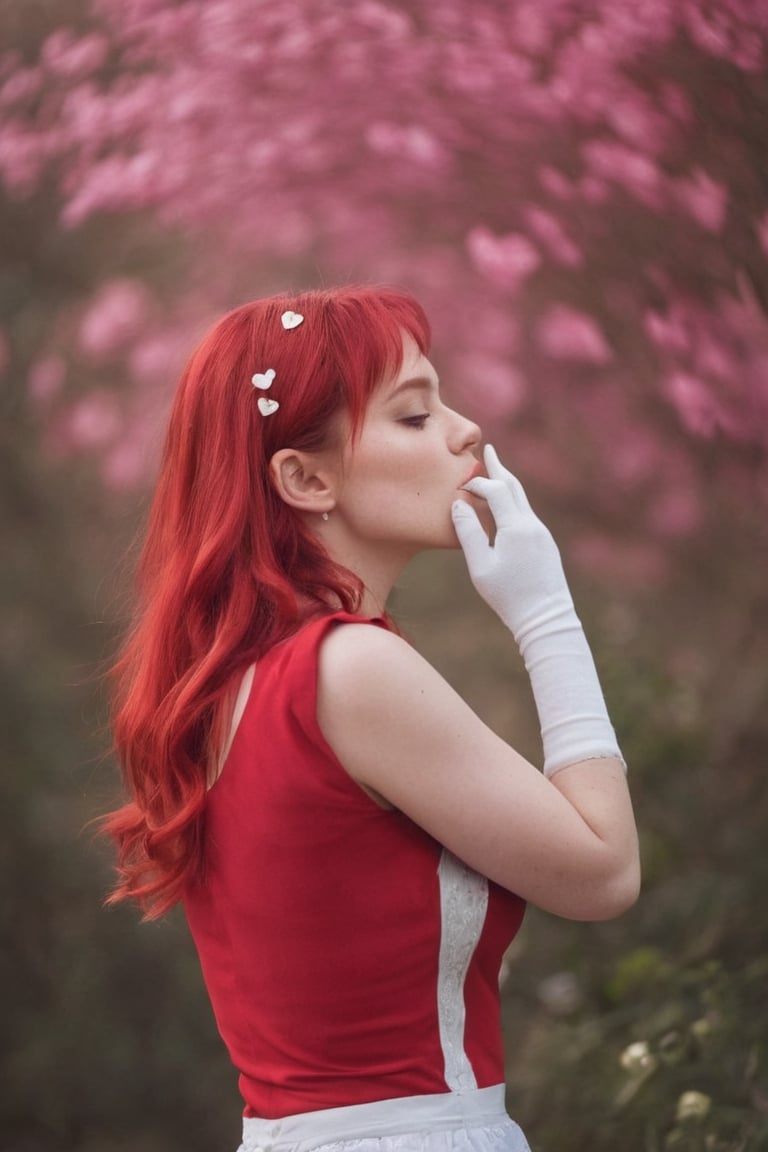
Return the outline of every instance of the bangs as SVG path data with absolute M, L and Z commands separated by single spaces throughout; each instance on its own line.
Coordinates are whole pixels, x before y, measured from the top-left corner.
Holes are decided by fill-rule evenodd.
M 327 350 L 335 361 L 334 368 L 344 396 L 344 404 L 349 414 L 353 437 L 359 432 L 370 397 L 376 389 L 399 372 L 403 361 L 403 334 L 410 336 L 423 356 L 429 353 L 431 338 L 429 322 L 420 304 L 407 293 L 393 289 L 361 287 L 331 294 L 325 314 L 328 329 Z

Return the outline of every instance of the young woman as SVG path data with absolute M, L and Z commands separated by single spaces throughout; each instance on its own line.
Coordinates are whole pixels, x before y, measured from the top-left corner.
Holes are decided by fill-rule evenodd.
M 526 900 L 563 917 L 588 920 L 615 917 L 635 901 L 639 879 L 637 841 L 623 763 L 553 539 L 531 510 L 522 488 L 488 446 L 479 464 L 480 429 L 444 404 L 430 360 L 428 321 L 412 297 L 389 290 L 363 287 L 258 300 L 225 316 L 191 357 L 175 400 L 141 566 L 137 620 L 117 668 L 115 736 L 132 799 L 106 821 L 119 849 L 120 880 L 112 899 L 137 898 L 151 917 L 183 899 L 221 1034 L 238 1071 L 245 1104 L 243 1152 L 354 1148 L 355 1152 L 521 1152 L 528 1144 L 505 1110 L 497 977 L 502 955 L 520 925 Z M 396 630 L 385 613 L 388 594 L 405 563 L 422 549 L 460 546 L 475 586 L 514 635 L 529 672 L 543 732 L 543 773 L 490 731 Z

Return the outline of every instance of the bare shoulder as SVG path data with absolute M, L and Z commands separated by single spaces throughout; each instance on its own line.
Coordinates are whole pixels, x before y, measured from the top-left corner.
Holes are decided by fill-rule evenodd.
M 498 800 L 499 787 L 517 792 L 518 802 L 530 787 L 537 791 L 543 783 L 539 773 L 485 725 L 441 675 L 401 637 L 370 625 L 345 625 L 330 632 L 321 649 L 318 691 L 318 720 L 326 738 L 350 776 L 405 813 L 476 868 L 487 871 L 489 861 L 472 847 L 481 843 L 487 831 L 484 822 Z
M 331 727 L 339 720 L 346 733 L 356 718 L 365 718 L 366 734 L 370 736 L 370 726 L 379 717 L 386 725 L 395 720 L 405 724 L 417 708 L 425 720 L 424 711 L 447 705 L 454 708 L 465 706 L 462 700 L 438 672 L 401 636 L 372 624 L 344 624 L 331 630 L 323 641 L 319 659 L 319 719 Z
M 335 669 L 340 669 L 346 665 L 355 664 L 375 650 L 381 653 L 396 652 L 410 647 L 398 634 L 376 624 L 361 621 L 356 623 L 340 623 L 328 630 L 323 640 L 321 650 L 321 662 L 326 666 L 332 664 Z
M 320 657 L 321 674 L 329 677 L 332 682 L 338 680 L 347 688 L 361 687 L 365 689 L 369 678 L 363 674 L 374 666 L 385 676 L 410 670 L 410 674 L 438 674 L 407 640 L 395 632 L 371 623 L 343 623 L 328 632 L 322 643 Z

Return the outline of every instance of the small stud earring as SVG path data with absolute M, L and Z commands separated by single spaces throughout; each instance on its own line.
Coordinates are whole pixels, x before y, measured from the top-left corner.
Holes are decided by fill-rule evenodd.
M 322 518 L 324 521 L 328 521 L 329 517 L 329 516 L 328 512 L 323 512 L 322 514 Z

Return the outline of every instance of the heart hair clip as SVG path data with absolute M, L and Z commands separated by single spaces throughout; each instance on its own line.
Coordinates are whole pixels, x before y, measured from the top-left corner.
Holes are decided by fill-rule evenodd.
M 304 317 L 302 314 L 289 310 L 285 310 L 281 316 L 281 322 L 284 329 L 289 330 L 296 328 L 304 322 Z
M 262 373 L 254 373 L 251 378 L 251 382 L 254 388 L 265 391 L 270 388 L 276 375 L 275 370 L 271 368 Z M 260 413 L 264 416 L 268 416 L 275 413 L 279 408 L 279 402 L 266 396 L 259 396 L 257 403 Z

